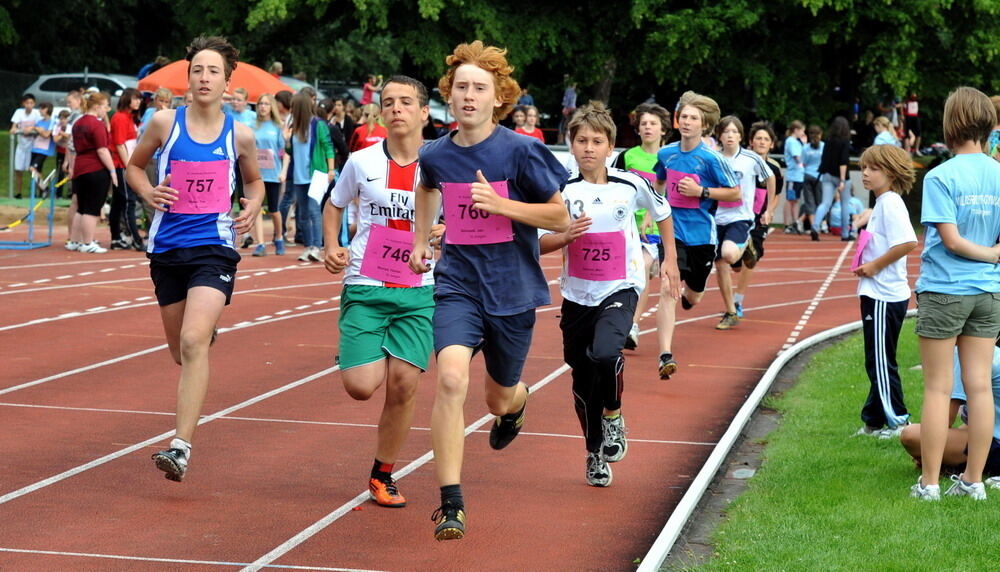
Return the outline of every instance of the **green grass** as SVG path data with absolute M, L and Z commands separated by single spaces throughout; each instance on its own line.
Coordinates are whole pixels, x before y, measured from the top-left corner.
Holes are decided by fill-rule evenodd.
M 863 342 L 859 333 L 815 355 L 792 390 L 767 402 L 783 414 L 783 422 L 768 438 L 763 465 L 749 483 L 747 491 L 729 506 L 726 520 L 715 533 L 715 557 L 698 570 L 990 570 L 995 564 L 999 536 L 995 518 L 1000 508 L 1000 493 L 994 492 L 985 503 L 962 498 L 945 498 L 939 503 L 922 502 L 909 498 L 909 489 L 919 474 L 897 440 L 850 437 L 861 424 L 859 413 L 869 387 L 863 364 Z M 901 337 L 898 357 L 908 409 L 918 421 L 922 395 L 922 372 L 910 368 L 920 363 L 913 321 L 908 319 Z

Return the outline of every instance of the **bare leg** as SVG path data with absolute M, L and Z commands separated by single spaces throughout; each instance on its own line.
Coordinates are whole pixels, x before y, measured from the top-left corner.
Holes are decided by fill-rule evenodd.
M 920 337 L 919 342 L 925 382 L 921 436 L 922 482 L 925 486 L 938 484 L 941 465 L 945 446 L 947 429 L 949 425 L 948 408 L 953 382 L 953 349 L 955 345 L 955 338 L 935 339 Z
M 723 242 L 721 253 L 723 257 L 715 262 L 717 281 L 725 307 L 727 313 L 736 313 L 732 287 L 732 274 L 730 266 L 742 257 L 743 251 L 739 246 L 728 240 Z
M 389 358 L 387 382 L 385 400 L 379 423 L 376 458 L 384 463 L 394 464 L 410 430 L 416 402 L 416 392 L 421 371 L 411 364 L 394 358 Z
M 188 290 L 187 300 L 184 304 L 182 321 L 180 325 L 177 343 L 181 366 L 181 374 L 178 389 L 177 420 L 177 436 L 190 443 L 193 437 L 207 390 L 209 379 L 209 361 L 208 356 L 212 335 L 225 304 L 225 294 L 213 288 L 204 286 L 197 286 Z M 167 325 L 165 320 L 165 330 L 171 331 L 176 328 L 176 324 Z M 172 345 L 171 352 L 176 352 Z M 165 319 L 167 314 L 161 312 Z
M 672 340 L 675 327 L 675 318 L 677 301 L 670 295 L 666 281 L 662 281 L 659 305 L 659 309 L 656 315 L 657 331 L 660 353 L 672 353 Z
M 431 434 L 435 460 L 435 471 L 440 486 L 459 484 L 461 480 L 461 471 L 464 447 L 464 413 L 463 408 L 467 393 L 469 378 L 469 366 L 472 356 L 472 348 L 453 345 L 444 348 L 437 354 L 438 372 L 437 390 L 431 416 Z
M 995 339 L 966 336 L 959 336 L 957 341 L 963 381 L 968 400 L 967 404 L 969 420 L 968 442 L 968 461 L 963 479 L 970 482 L 980 482 L 992 441 L 994 424 L 994 405 L 991 387 L 992 357 Z

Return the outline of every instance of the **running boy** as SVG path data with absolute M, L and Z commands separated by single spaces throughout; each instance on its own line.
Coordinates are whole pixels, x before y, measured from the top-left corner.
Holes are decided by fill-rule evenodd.
M 643 103 L 636 107 L 635 112 L 636 127 L 640 138 L 640 145 L 621 152 L 615 160 L 614 168 L 630 171 L 641 176 L 652 184 L 656 177 L 653 171 L 657 159 L 656 154 L 666 142 L 669 131 L 670 115 L 668 111 L 657 104 Z M 641 208 L 634 213 L 644 248 L 643 257 L 648 279 L 652 279 L 658 274 L 659 264 L 664 258 L 664 245 L 656 225 L 646 209 Z M 637 349 L 640 330 L 638 323 L 647 306 L 651 285 L 647 284 L 640 293 L 631 329 L 625 343 L 625 349 Z M 665 283 L 661 283 L 661 295 L 667 295 Z
M 520 379 L 530 344 L 537 306 L 550 303 L 548 287 L 539 263 L 537 228 L 563 232 L 570 220 L 559 193 L 568 175 L 544 144 L 497 125 L 511 110 L 520 91 L 505 57 L 507 51 L 478 42 L 459 45 L 445 60 L 449 68 L 439 82 L 439 91 L 447 96 L 459 129 L 424 146 L 420 154 L 420 179 L 416 196 L 414 247 L 408 263 L 415 272 L 428 272 L 432 251 L 427 238 L 443 201 L 446 226 L 444 250 L 435 270 L 436 308 L 434 316 L 434 344 L 439 368 L 437 390 L 431 418 L 431 431 L 442 504 L 433 516 L 436 540 L 463 538 L 466 518 L 460 484 L 464 436 L 463 406 L 469 381 L 470 362 L 476 349 L 482 349 L 486 364 L 486 400 L 490 411 L 497 416 L 490 433 L 490 447 L 501 450 L 515 438 L 523 425 L 528 389 Z
M 623 459 L 628 450 L 624 419 L 621 413 L 624 363 L 622 352 L 632 321 L 639 292 L 645 288 L 647 276 L 639 230 L 633 212 L 643 207 L 656 222 L 661 235 L 672 243 L 673 229 L 669 206 L 664 198 L 653 191 L 648 181 L 633 173 L 605 166 L 605 161 L 613 154 L 616 127 L 608 111 L 600 103 L 582 106 L 568 124 L 571 151 L 579 167 L 579 175 L 569 181 L 562 193 L 574 221 L 565 233 L 543 235 L 540 240 L 543 254 L 564 248 L 564 265 L 560 283 L 563 297 L 560 326 L 563 333 L 564 359 L 572 369 L 574 406 L 584 434 L 586 450 L 586 480 L 592 486 L 605 487 L 611 484 L 613 474 L 608 464 Z M 660 272 L 665 283 L 679 282 L 674 253 L 672 248 Z
M 259 212 L 265 189 L 259 175 L 253 130 L 223 113 L 221 102 L 240 54 L 225 38 L 199 36 L 187 48 L 189 87 L 193 100 L 190 106 L 156 112 L 127 166 L 128 185 L 156 210 L 147 242 L 147 256 L 169 348 L 174 361 L 182 367 L 178 391 L 176 436 L 166 449 L 152 455 L 158 469 L 165 471 L 167 480 L 182 482 L 191 457 L 191 445 L 209 383 L 209 351 L 222 310 L 231 301 L 239 255 L 235 249 L 236 233 L 248 233 Z M 231 195 L 234 191 L 237 167 L 243 172 L 245 198 L 240 200 L 243 210 L 237 219 L 230 218 Z M 152 186 L 144 171 L 148 162 L 159 148 L 158 185 Z
M 715 217 L 719 244 L 715 260 L 719 289 L 726 309 L 716 329 L 727 330 L 736 325 L 740 318 L 736 311 L 731 266 L 741 261 L 748 268 L 754 268 L 756 261 L 756 252 L 749 234 L 754 225 L 754 207 L 758 194 L 756 181 L 774 176 L 772 171 L 757 154 L 741 147 L 743 132 L 742 122 L 735 116 L 726 116 L 716 128 L 716 134 L 722 146 L 722 155 L 730 166 L 740 185 L 741 197 L 738 201 L 720 202 Z
M 958 87 L 946 100 L 943 117 L 944 140 L 955 157 L 928 172 L 924 180 L 921 220 L 926 230 L 919 277 L 916 284 L 919 311 L 916 331 L 919 338 L 925 385 L 921 437 L 922 476 L 911 488 L 911 496 L 925 500 L 940 500 L 939 475 L 947 435 L 949 398 L 953 383 L 953 352 L 957 345 L 965 389 L 968 397 L 969 431 L 968 461 L 963 475 L 956 478 L 946 495 L 966 495 L 978 501 L 987 498 L 981 477 L 992 440 L 993 412 L 990 382 L 992 348 L 1000 328 L 1000 165 L 984 154 L 983 147 L 996 121 L 996 113 L 988 97 L 971 87 Z
M 907 278 L 906 257 L 917 245 L 916 235 L 910 223 L 908 211 L 900 195 L 909 193 L 915 178 L 910 156 L 899 147 L 879 145 L 869 147 L 860 158 L 864 186 L 876 196 L 876 202 L 866 229 L 871 238 L 861 253 L 860 265 L 854 271 L 859 278 L 858 293 L 860 299 L 865 351 L 865 363 L 871 386 L 866 402 L 861 411 L 862 427 L 857 433 L 861 435 L 876 435 L 883 439 L 897 436 L 908 422 L 909 414 L 905 406 L 896 358 L 896 346 L 911 294 Z
M 658 159 L 654 169 L 656 176 L 655 189 L 662 194 L 665 190 L 673 215 L 678 268 L 686 289 L 680 296 L 682 306 L 686 311 L 698 303 L 703 295 L 715 256 L 717 237 L 714 217 L 718 201 L 736 201 L 742 198 L 735 175 L 721 154 L 708 148 L 702 141 L 702 137 L 711 131 L 719 121 L 720 111 L 716 102 L 710 98 L 690 91 L 683 94 L 679 103 L 678 128 L 682 140 L 666 146 L 658 152 Z M 677 364 L 671 351 L 677 299 L 673 296 L 661 298 L 657 321 L 660 350 L 659 373 L 661 379 L 668 379 L 677 371 Z
M 384 85 L 380 102 L 382 117 L 387 120 L 388 139 L 352 154 L 345 164 L 324 213 L 325 267 L 334 275 L 346 269 L 341 300 L 339 365 L 345 389 L 353 399 L 368 400 L 381 385 L 386 384 L 385 402 L 380 419 L 375 457 L 369 480 L 370 499 L 384 507 L 403 507 L 407 503 L 392 477 L 393 466 L 409 432 L 420 374 L 427 369 L 433 342 L 434 295 L 432 274 L 417 275 L 407 266 L 408 252 L 413 242 L 414 191 L 418 174 L 418 152 L 422 142 L 422 127 L 429 114 L 427 89 L 421 82 L 405 76 L 394 76 Z M 339 245 L 343 213 L 355 199 L 361 202 L 357 231 L 348 249 Z

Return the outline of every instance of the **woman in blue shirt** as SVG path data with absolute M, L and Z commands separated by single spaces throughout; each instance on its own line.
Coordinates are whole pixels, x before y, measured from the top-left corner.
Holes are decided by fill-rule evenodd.
M 803 147 L 802 154 L 804 169 L 804 184 L 802 196 L 802 213 L 808 222 L 813 242 L 819 240 L 818 225 L 815 219 L 815 214 L 818 206 L 822 200 L 822 193 L 819 178 L 819 169 L 825 143 L 822 139 L 823 131 L 818 125 L 810 125 L 807 131 L 808 143 Z
M 273 240 L 276 254 L 281 255 L 285 254 L 282 223 L 279 208 L 281 184 L 284 180 L 281 167 L 284 152 L 285 140 L 282 131 L 281 120 L 272 94 L 262 94 L 257 103 L 254 131 L 257 150 L 257 159 L 266 193 L 267 209 L 273 224 Z M 266 252 L 263 237 L 262 215 L 254 227 L 254 238 L 258 245 L 253 252 L 253 256 L 265 256 Z

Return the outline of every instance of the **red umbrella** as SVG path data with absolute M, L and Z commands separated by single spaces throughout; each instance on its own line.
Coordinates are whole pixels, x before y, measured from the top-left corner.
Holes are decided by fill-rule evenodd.
M 295 91 L 263 69 L 247 63 L 239 62 L 232 75 L 229 87 L 230 92 L 241 87 L 248 91 L 248 102 L 256 103 L 261 94 L 268 93 L 274 94 L 281 90 Z M 174 95 L 183 96 L 189 89 L 188 74 L 188 60 L 178 60 L 167 65 L 139 81 L 138 86 L 139 91 L 152 92 L 161 87 L 169 89 Z

